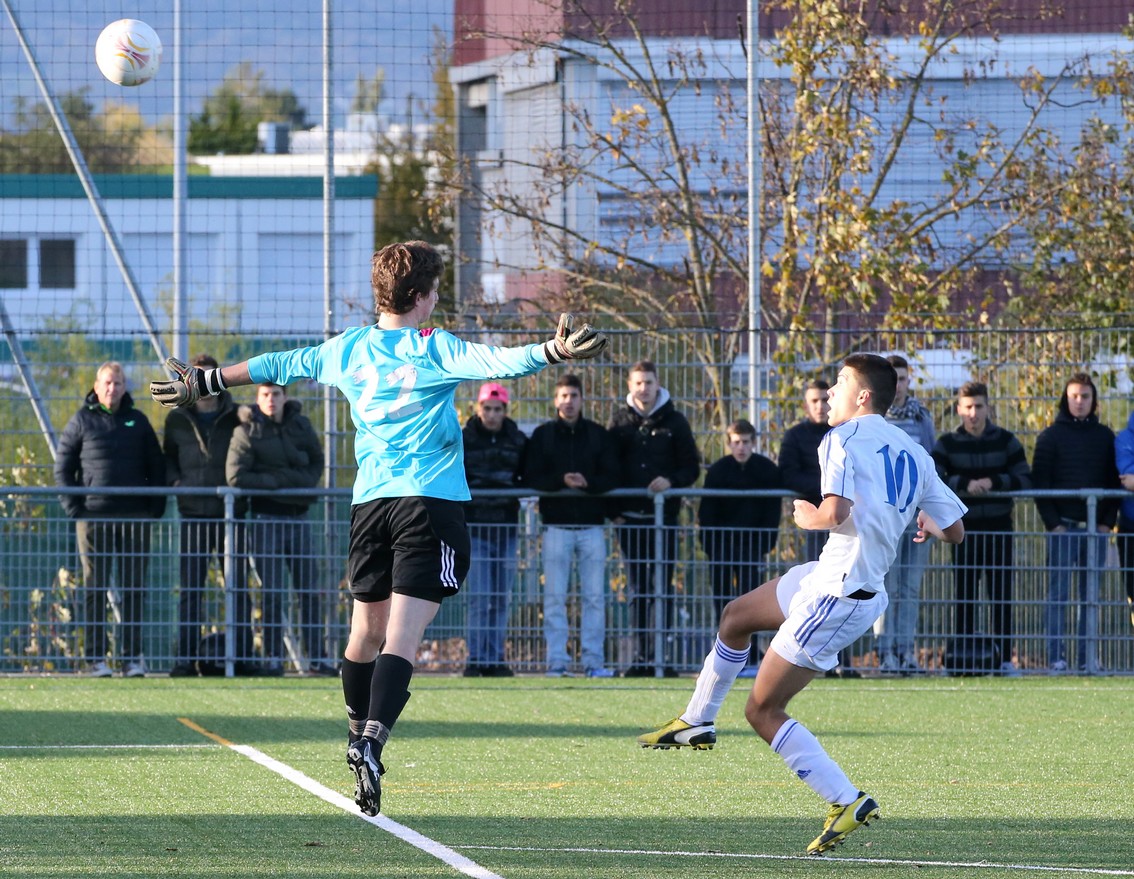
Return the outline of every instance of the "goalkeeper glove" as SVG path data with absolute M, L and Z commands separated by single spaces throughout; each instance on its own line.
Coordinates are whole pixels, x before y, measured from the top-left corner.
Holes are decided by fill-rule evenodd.
M 545 352 L 550 365 L 573 359 L 587 359 L 595 357 L 607 347 L 609 341 L 606 335 L 587 323 L 578 329 L 573 329 L 574 315 L 564 312 L 559 319 L 555 337 L 544 345 Z
M 208 368 L 192 367 L 180 360 L 172 357 L 166 360 L 166 367 L 177 375 L 176 379 L 168 381 L 153 381 L 150 385 L 150 393 L 152 398 L 166 408 L 179 408 L 192 406 L 204 395 L 216 396 L 226 389 L 221 374 L 221 368 Z

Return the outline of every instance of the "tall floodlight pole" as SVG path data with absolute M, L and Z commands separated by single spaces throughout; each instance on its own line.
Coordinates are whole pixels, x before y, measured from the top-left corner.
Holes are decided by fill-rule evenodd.
M 183 78 L 183 40 L 181 0 L 173 0 L 173 62 L 172 66 L 173 84 L 173 219 L 172 225 L 173 249 L 173 326 L 172 355 L 188 363 L 189 357 L 188 347 L 189 323 L 186 277 L 187 245 L 186 234 L 187 200 L 187 165 Z
M 747 133 L 748 167 L 748 375 L 749 419 L 756 429 L 757 443 L 763 446 L 763 426 L 760 411 L 761 396 L 760 379 L 757 362 L 761 324 L 761 292 L 760 288 L 761 266 L 759 241 L 760 235 L 760 195 L 762 183 L 759 102 L 758 98 L 759 70 L 759 0 L 747 0 L 747 101 L 748 129 Z

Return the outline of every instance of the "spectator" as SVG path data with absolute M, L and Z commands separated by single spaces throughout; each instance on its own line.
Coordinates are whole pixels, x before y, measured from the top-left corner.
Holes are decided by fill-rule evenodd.
M 314 498 L 276 493 L 251 496 L 250 551 L 261 581 L 264 675 L 275 676 L 283 675 L 283 612 L 286 599 L 285 568 L 289 571 L 296 600 L 301 645 L 308 662 L 308 674 L 332 676 L 338 672 L 327 657 L 312 528 L 306 514 Z M 309 420 L 301 413 L 302 403 L 288 399 L 285 387 L 265 380 L 257 385 L 256 406 L 239 406 L 239 419 L 226 458 L 226 477 L 230 486 L 257 491 L 313 488 L 319 484 L 324 465 L 324 456 L 320 440 Z
M 215 556 L 223 564 L 226 533 L 223 498 L 216 496 L 177 495 L 180 518 L 179 571 L 180 575 L 179 624 L 174 664 L 170 671 L 170 677 L 196 676 L 204 619 L 204 596 L 211 557 Z M 227 390 L 216 396 L 205 396 L 189 408 L 170 410 L 166 420 L 163 443 L 168 484 L 175 487 L 196 488 L 226 486 L 225 463 L 232 435 L 237 423 L 237 407 Z M 247 600 L 243 521 L 248 501 L 238 498 L 235 510 L 236 516 L 233 577 L 237 608 L 236 619 L 232 621 L 237 635 L 237 658 L 247 660 L 251 655 L 251 618 Z M 217 368 L 218 363 L 211 355 L 201 354 L 191 360 L 192 366 Z
M 956 411 L 962 422 L 954 432 L 941 435 L 932 452 L 939 475 L 954 492 L 962 496 L 969 508 L 963 519 L 967 539 L 953 547 L 956 598 L 954 633 L 957 643 L 976 634 L 979 587 L 983 578 L 990 604 L 991 623 L 988 628 L 998 648 L 1001 674 L 1012 676 L 1020 674 L 1012 658 L 1014 541 L 1013 498 L 983 498 L 988 492 L 1027 491 L 1031 486 L 1031 476 L 1023 447 L 1012 433 L 991 422 L 987 385 L 971 380 L 959 388 Z
M 606 598 L 607 587 L 604 521 L 605 501 L 594 496 L 610 490 L 618 485 L 618 465 L 612 436 L 601 425 L 582 416 L 584 388 L 578 376 L 568 373 L 556 380 L 554 403 L 558 417 L 537 427 L 527 447 L 524 470 L 524 484 L 541 492 L 575 491 L 568 496 L 542 496 L 538 502 L 543 524 L 542 551 L 544 580 L 543 619 L 548 677 L 562 677 L 569 670 L 567 596 L 572 567 L 577 571 L 581 607 L 580 646 L 582 668 L 586 677 L 613 677 L 605 662 Z
M 804 391 L 805 419 L 784 432 L 779 457 L 779 466 L 784 486 L 816 506 L 821 503 L 819 458 L 818 451 L 821 441 L 830 429 L 828 422 L 829 404 L 827 392 L 830 386 L 825 380 L 817 379 L 808 383 Z M 817 560 L 827 536 L 823 531 L 805 531 L 805 561 Z
M 1087 535 L 1088 517 L 1086 499 L 1077 497 L 1036 498 L 1037 508 L 1046 530 L 1049 579 L 1045 624 L 1049 669 L 1054 674 L 1069 670 L 1064 641 L 1072 572 L 1078 571 L 1079 599 L 1077 634 L 1077 668 L 1091 671 L 1098 657 L 1088 657 L 1085 637 L 1088 612 L 1086 588 L 1089 573 L 1099 574 L 1105 557 L 1106 536 L 1115 526 L 1119 501 L 1105 498 L 1098 503 L 1094 535 Z M 1080 371 L 1069 378 L 1060 399 L 1056 419 L 1037 436 L 1033 464 L 1033 480 L 1036 490 L 1114 489 L 1120 487 L 1115 459 L 1115 437 L 1112 430 L 1098 421 L 1098 392 L 1090 375 Z
M 891 605 L 876 622 L 874 628 L 880 656 L 880 671 L 890 674 L 899 673 L 904 675 L 922 671 L 917 655 L 915 636 L 919 620 L 921 583 L 931 550 L 932 539 L 916 543 L 916 523 L 911 523 L 899 541 L 897 557 L 886 576 L 885 586 Z M 904 431 L 928 452 L 932 453 L 936 440 L 936 430 L 933 417 L 928 410 L 910 394 L 910 365 L 901 355 L 892 355 L 886 358 L 897 372 L 897 393 L 884 418 Z
M 698 511 L 699 533 L 703 549 L 709 561 L 714 605 L 714 621 L 718 623 L 725 605 L 731 600 L 753 589 L 765 580 L 764 561 L 776 545 L 782 505 L 782 498 L 750 495 L 743 497 L 702 497 Z M 709 466 L 703 485 L 707 489 L 759 490 L 782 488 L 780 469 L 769 458 L 753 452 L 756 430 L 747 420 L 738 420 L 729 425 L 726 434 L 729 453 Z M 750 651 L 750 671 L 742 672 L 742 676 L 753 676 L 762 654 L 754 638 Z
M 776 545 L 782 509 L 782 498 L 750 495 L 742 497 L 703 497 L 699 506 L 698 521 L 702 546 L 710 562 L 714 601 L 714 619 L 719 622 L 720 613 L 729 601 L 750 591 L 765 580 L 764 561 Z M 782 488 L 780 469 L 768 458 L 754 452 L 755 427 L 747 420 L 738 420 L 729 425 L 726 435 L 729 453 L 710 465 L 704 480 L 704 488 L 752 491 Z
M 61 496 L 61 504 L 69 517 L 76 520 L 76 536 L 82 571 L 80 627 L 85 636 L 82 647 L 91 677 L 110 677 L 113 672 L 109 663 L 106 621 L 108 593 L 117 604 L 121 622 L 121 638 L 117 641 L 118 657 L 124 677 L 141 677 L 146 674 L 142 633 L 145 581 L 150 552 L 151 526 L 148 520 L 163 516 L 166 496 L 93 494 Z M 68 422 L 58 442 L 54 477 L 59 487 L 101 488 L 134 486 L 165 487 L 165 464 L 155 432 L 145 415 L 134 408 L 121 364 L 110 360 L 98 367 L 93 389 L 87 394 L 83 406 Z M 117 590 L 111 593 L 112 571 L 117 561 Z
M 626 406 L 616 411 L 609 426 L 616 443 L 622 487 L 647 489 L 650 495 L 693 485 L 699 475 L 700 458 L 690 425 L 676 409 L 668 391 L 659 384 L 657 368 L 651 361 L 639 361 L 630 368 Z M 623 674 L 628 677 L 652 676 L 659 665 L 664 676 L 675 677 L 678 672 L 661 656 L 655 656 L 654 505 L 652 499 L 618 498 L 613 508 L 613 519 L 619 527 L 619 538 L 626 569 L 631 623 L 635 633 L 635 650 L 630 668 Z M 677 541 L 676 529 L 681 499 L 672 497 L 664 500 L 663 519 L 662 599 L 665 634 L 672 633 L 674 612 L 671 581 L 674 572 Z
M 1134 627 L 1134 494 L 1128 494 L 1121 502 L 1118 521 L 1119 533 L 1117 540 L 1121 567 L 1130 616 L 1131 623 Z M 1134 493 L 1134 412 L 1132 412 L 1127 425 L 1116 437 L 1116 462 L 1121 486 L 1128 492 Z
M 519 502 L 517 498 L 475 497 L 465 505 L 465 519 L 470 524 L 471 562 L 466 585 L 468 624 L 467 645 L 468 653 L 464 676 L 510 677 L 514 674 L 505 661 L 505 639 L 509 616 L 511 592 L 515 581 Z M 470 489 L 512 489 L 518 487 L 527 439 L 507 413 L 509 393 L 501 384 L 490 382 L 482 385 L 478 394 L 478 414 L 469 418 L 463 429 L 465 475 Z

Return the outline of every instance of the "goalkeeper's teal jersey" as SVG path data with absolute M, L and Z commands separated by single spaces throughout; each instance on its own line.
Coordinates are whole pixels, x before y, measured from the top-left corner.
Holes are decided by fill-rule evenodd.
M 247 362 L 253 383 L 269 381 L 284 385 L 303 377 L 338 387 L 349 401 L 356 430 L 355 453 L 358 467 L 352 500 L 356 505 L 378 498 L 424 496 L 460 501 L 470 500 L 463 464 L 463 440 L 454 398 L 456 388 L 462 381 L 510 378 L 535 373 L 548 365 L 542 343 L 515 347 L 498 347 L 467 342 L 444 330 L 405 328 L 388 330 L 373 326 L 350 329 L 320 345 L 261 355 Z

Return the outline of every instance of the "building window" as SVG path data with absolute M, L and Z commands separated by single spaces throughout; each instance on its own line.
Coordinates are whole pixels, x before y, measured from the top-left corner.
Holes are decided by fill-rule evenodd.
M 0 288 L 7 289 L 25 289 L 28 285 L 28 242 L 24 240 L 9 240 L 0 240 Z
M 74 289 L 76 285 L 76 259 L 75 242 L 72 238 L 62 240 L 40 240 L 39 245 L 39 286 L 43 289 Z

